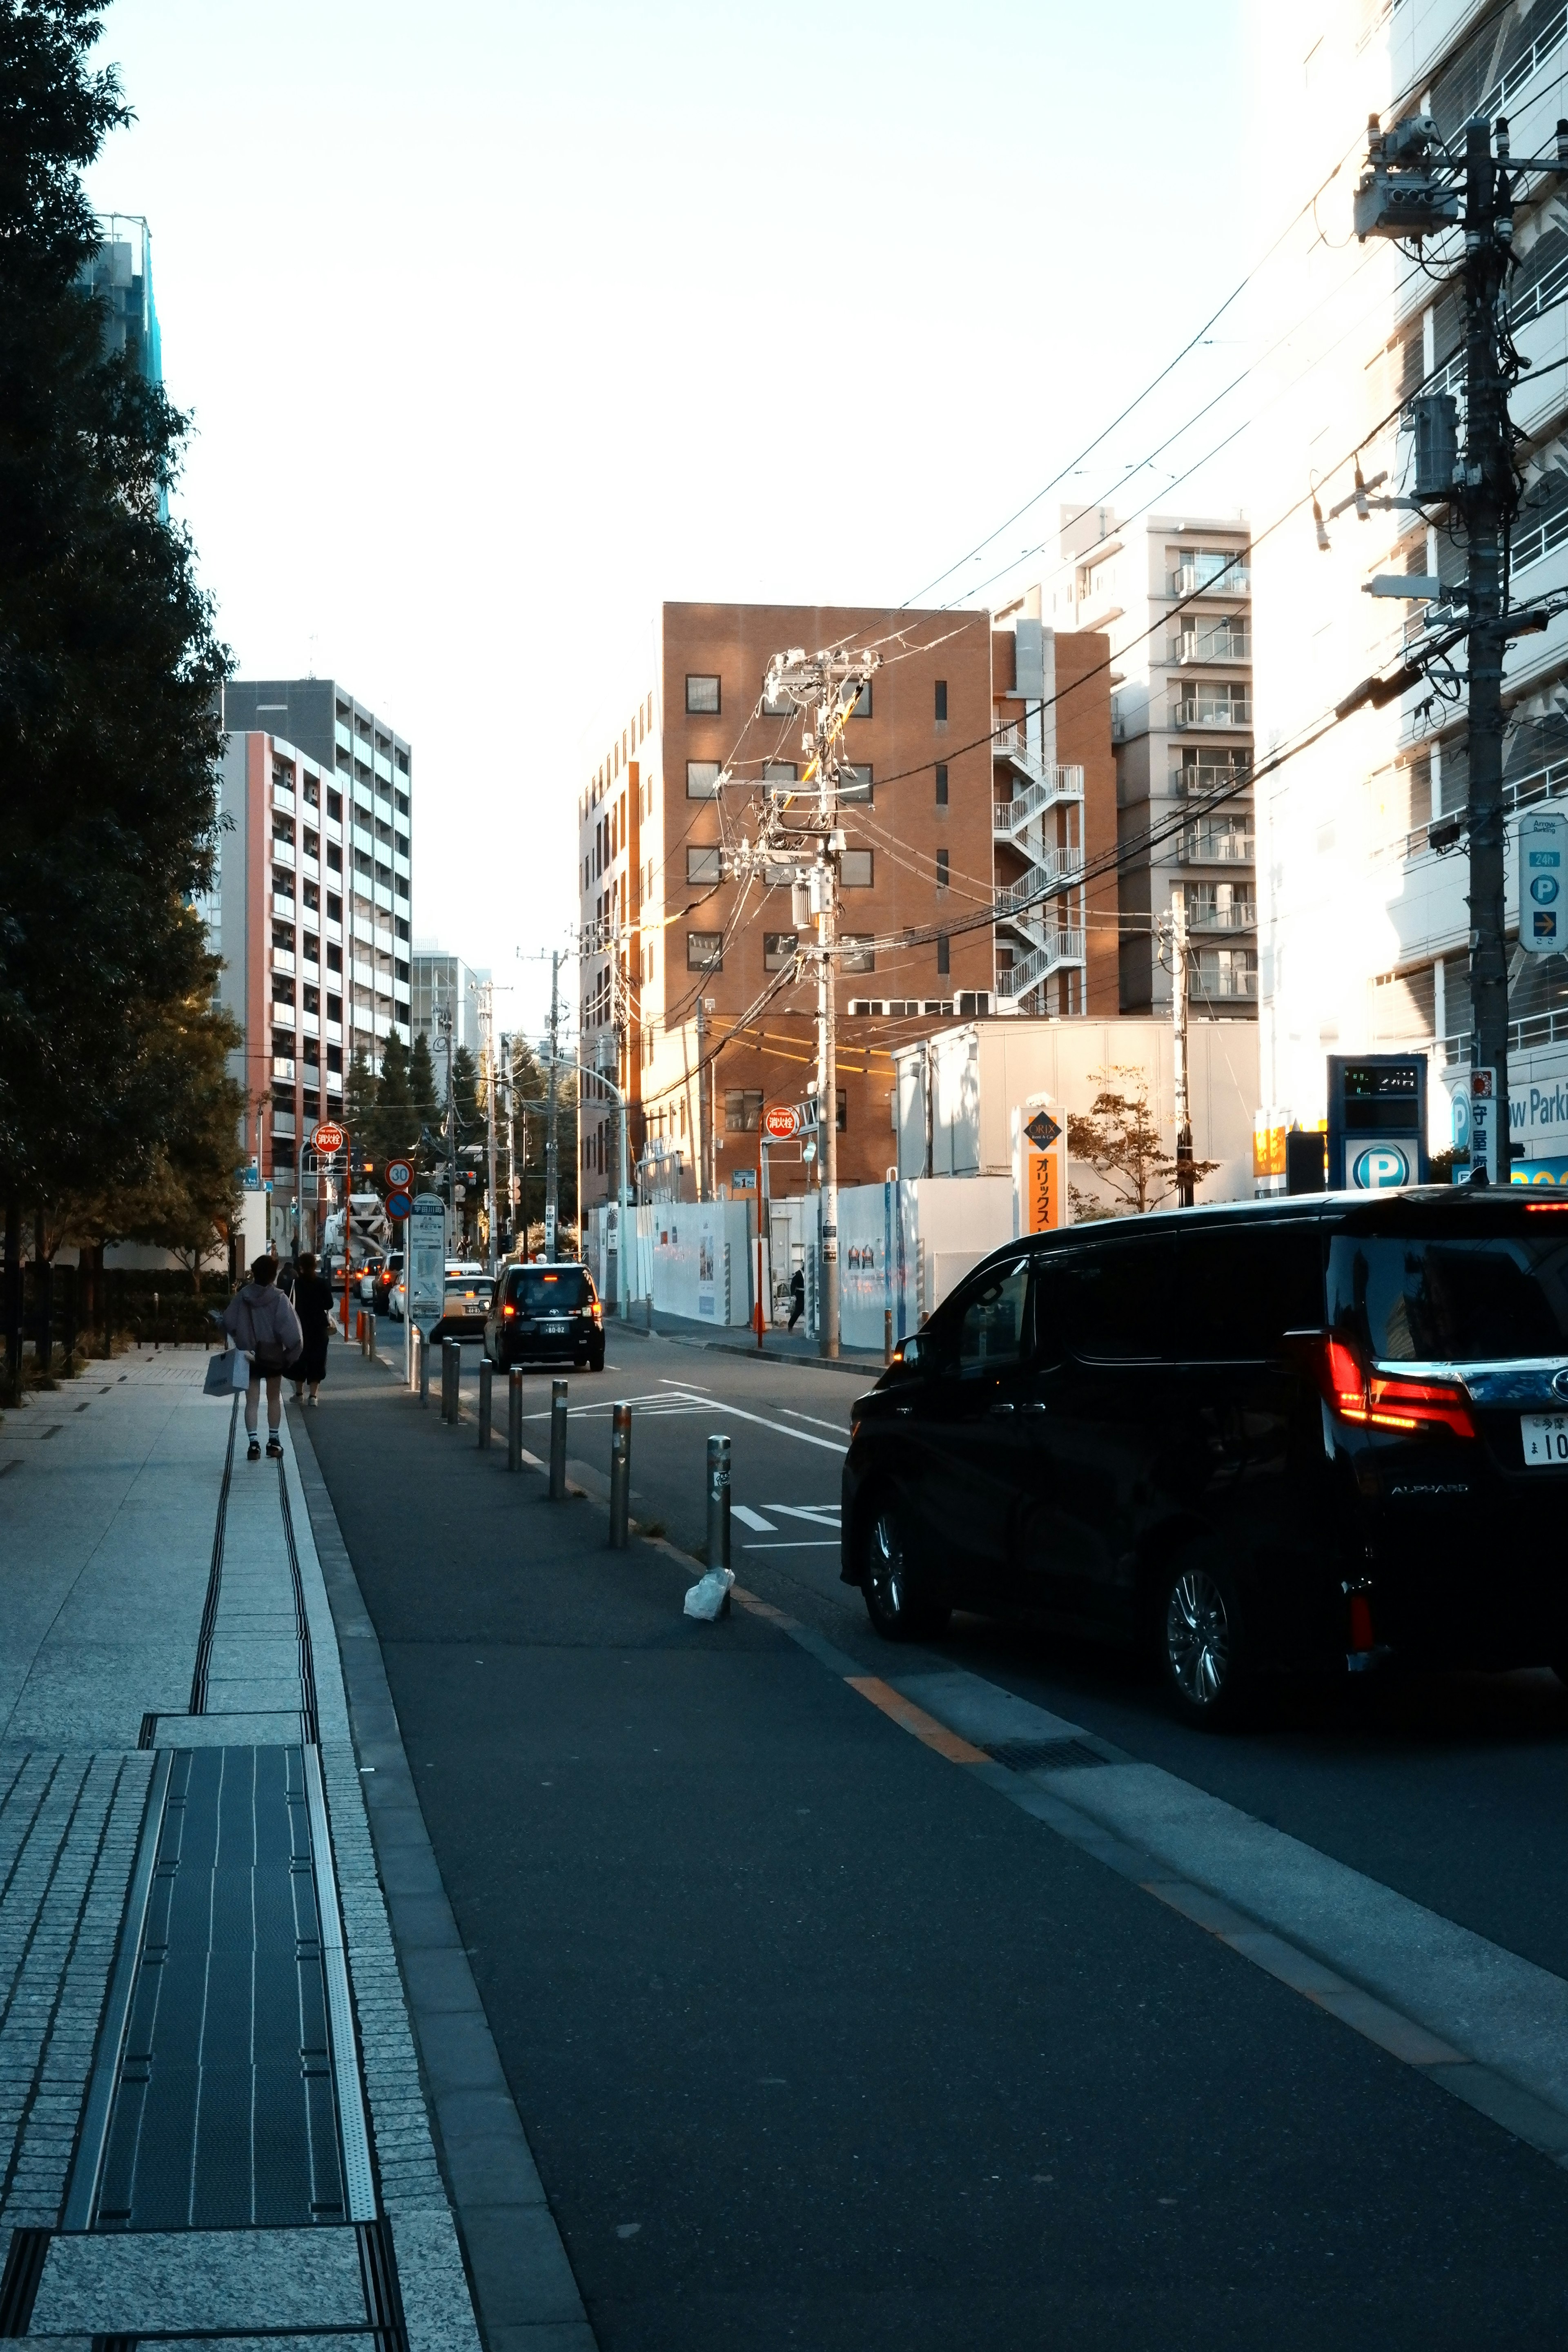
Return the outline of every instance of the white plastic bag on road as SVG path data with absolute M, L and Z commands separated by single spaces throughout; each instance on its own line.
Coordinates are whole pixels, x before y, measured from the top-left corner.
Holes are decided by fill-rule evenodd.
M 727 1569 L 717 1569 L 710 1570 L 686 1592 L 683 1613 L 700 1621 L 711 1622 L 730 1612 L 730 1589 L 735 1580 L 732 1571 Z

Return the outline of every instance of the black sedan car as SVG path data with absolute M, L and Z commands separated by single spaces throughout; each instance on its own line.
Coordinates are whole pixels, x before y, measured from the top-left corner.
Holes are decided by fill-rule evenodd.
M 485 1327 L 485 1350 L 498 1369 L 530 1363 L 569 1363 L 598 1372 L 604 1370 L 605 1344 L 602 1307 L 587 1268 L 576 1263 L 517 1265 L 503 1269 Z
M 843 1480 L 843 1578 L 860 1587 L 873 1624 L 892 1640 L 931 1635 L 955 1606 L 1152 1643 L 1177 1709 L 1196 1722 L 1223 1721 L 1253 1675 L 1269 1668 L 1373 1669 L 1390 1660 L 1498 1669 L 1548 1664 L 1568 1680 L 1568 1592 L 1561 1535 L 1568 1494 L 1568 1199 L 1463 1187 L 1380 1195 L 1338 1194 L 1128 1218 L 1021 1241 L 992 1255 L 941 1307 L 855 1410 Z

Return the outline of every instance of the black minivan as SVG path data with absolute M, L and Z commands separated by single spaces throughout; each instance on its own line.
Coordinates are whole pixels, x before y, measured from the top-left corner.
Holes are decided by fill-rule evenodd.
M 484 1328 L 485 1351 L 497 1367 L 506 1368 L 515 1364 L 567 1362 L 598 1372 L 604 1370 L 605 1344 L 602 1307 L 588 1269 L 574 1261 L 551 1264 L 515 1264 L 501 1268 Z
M 1568 1678 L 1568 1199 L 1455 1186 L 1385 1194 L 1321 1195 L 1101 1222 L 1012 1244 L 990 1255 L 900 1349 L 874 1391 L 857 1401 L 843 1478 L 843 1572 L 889 1639 L 931 1637 L 956 1607 L 1153 1642 L 1177 1709 L 1197 1722 L 1221 1722 L 1257 1673 L 1319 1665 L 1360 1671 L 1388 1659 L 1494 1669 L 1547 1663 Z

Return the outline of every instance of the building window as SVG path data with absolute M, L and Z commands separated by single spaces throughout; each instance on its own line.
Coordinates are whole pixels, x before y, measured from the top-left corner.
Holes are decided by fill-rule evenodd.
M 836 1113 L 836 1128 L 837 1132 L 842 1133 L 847 1130 L 847 1091 L 841 1088 L 837 1090 Z
M 766 787 L 773 788 L 793 786 L 797 780 L 797 768 L 795 762 L 779 761 L 768 761 L 763 763 L 763 781 Z
M 939 679 L 934 682 L 934 718 L 937 724 L 945 724 L 948 719 L 948 685 L 946 679 Z
M 937 805 L 946 807 L 949 803 L 949 771 L 946 763 L 937 763 L 935 767 L 935 802 Z
M 847 973 L 868 973 L 875 970 L 874 935 L 844 934 L 841 940 L 840 969 Z
M 719 932 L 688 932 L 687 937 L 687 967 L 689 971 L 722 971 L 723 935 Z
M 874 887 L 874 853 L 867 848 L 843 851 L 841 857 L 841 880 L 844 889 Z
M 306 804 L 314 807 L 320 807 L 320 792 L 319 782 L 314 778 L 307 775 L 303 783 L 303 798 Z
M 327 900 L 327 915 L 330 921 L 342 922 L 342 904 L 341 897 L 329 893 Z
M 939 975 L 947 976 L 950 972 L 950 941 L 948 934 L 940 934 L 937 939 L 937 969 Z
M 786 969 L 794 960 L 798 947 L 798 934 L 794 931 L 767 933 L 763 935 L 764 955 L 764 970 L 773 971 Z
M 872 768 L 868 764 L 845 763 L 840 770 L 839 796 L 842 801 L 869 805 L 874 798 Z
M 302 945 L 303 961 L 311 964 L 319 964 L 320 950 L 320 940 L 316 936 L 307 934 L 304 938 Z
M 292 953 L 295 942 L 295 931 L 291 926 L 274 921 L 272 928 L 272 943 L 275 950 Z
M 872 683 L 868 679 L 851 710 L 851 717 L 858 719 L 869 719 L 872 715 Z
M 326 952 L 326 961 L 328 970 L 342 972 L 342 948 L 329 942 Z M 330 1005 L 330 1017 L 341 1019 L 341 1005 L 338 1012 L 331 1013 Z
M 754 1133 L 760 1129 L 763 1097 L 762 1090 L 730 1088 L 725 1093 L 725 1129 L 728 1133 Z
M 342 800 L 341 793 L 329 788 L 327 794 L 327 813 L 329 818 L 341 823 L 342 813 Z
M 342 1002 L 341 996 L 329 994 L 327 1001 L 327 1016 L 330 1022 L 341 1024 L 342 1015 Z
M 713 761 L 688 761 L 687 765 L 687 797 L 690 800 L 712 799 L 719 797 L 720 788 L 721 763 Z
M 950 852 L 944 848 L 940 848 L 935 852 L 936 873 L 936 887 L 939 891 L 946 891 L 950 886 Z
M 690 715 L 718 715 L 721 710 L 721 678 L 717 676 L 689 674 L 686 678 L 686 710 Z
M 767 693 L 764 686 L 761 705 L 762 713 L 765 718 L 788 719 L 796 715 L 798 707 L 786 693 L 772 699 Z
M 689 885 L 717 884 L 722 879 L 722 853 L 719 845 L 702 846 L 689 845 L 687 851 L 687 877 Z

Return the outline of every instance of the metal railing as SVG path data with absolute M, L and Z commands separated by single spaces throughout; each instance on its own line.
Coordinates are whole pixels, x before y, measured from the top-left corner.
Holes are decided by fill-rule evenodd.
M 1242 594 L 1250 593 L 1250 569 L 1246 563 L 1239 563 L 1226 567 L 1214 564 L 1182 563 L 1168 575 L 1170 594 L 1186 596 L 1199 593 Z
M 1179 855 L 1184 863 L 1254 864 L 1257 837 L 1251 830 L 1236 828 L 1225 829 L 1196 827 L 1182 836 Z
M 1174 729 L 1244 727 L 1250 729 L 1252 722 L 1252 705 L 1249 696 L 1218 695 L 1200 695 L 1182 699 L 1172 707 L 1172 724 Z
M 1007 800 L 994 799 L 994 835 L 1012 841 L 1046 809 L 1062 802 L 1081 802 L 1084 796 L 1084 772 L 1081 765 L 1059 766 L 1047 769 L 1022 752 L 999 745 L 1009 756 L 1028 768 L 1033 779 L 1025 791 Z M 1016 728 L 1004 731 L 1016 734 Z
M 1184 630 L 1168 642 L 1166 658 L 1170 664 L 1247 662 L 1251 660 L 1251 638 L 1249 630 Z
M 1207 1001 L 1257 998 L 1258 992 L 1258 975 L 1256 968 L 1205 966 L 1201 957 L 1194 963 L 1190 975 L 1190 986 L 1194 994 Z
M 1172 790 L 1182 795 L 1205 797 L 1216 793 L 1250 789 L 1252 778 L 1249 762 L 1240 767 L 1226 763 L 1201 762 L 1182 766 L 1172 771 Z
M 1199 904 L 1188 908 L 1188 927 L 1194 932 L 1227 932 L 1254 930 L 1257 927 L 1258 912 L 1255 901 L 1241 901 L 1226 907 Z
M 1051 934 L 1044 947 L 1034 950 L 1029 955 L 1015 962 L 1005 974 L 1006 992 L 1016 998 L 1023 996 L 1058 969 L 1082 966 L 1085 961 L 1085 934 L 1079 930 L 1063 930 Z

